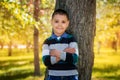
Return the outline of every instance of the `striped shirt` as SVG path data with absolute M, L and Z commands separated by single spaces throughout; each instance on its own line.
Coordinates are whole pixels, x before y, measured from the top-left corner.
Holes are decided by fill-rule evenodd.
M 54 76 L 67 76 L 76 75 L 78 74 L 76 65 L 78 61 L 78 45 L 76 41 L 72 35 L 65 33 L 64 34 L 59 37 L 58 37 L 54 34 L 52 34 L 49 38 L 48 37 L 45 41 L 42 48 L 42 59 L 45 65 L 46 67 L 47 65 L 48 70 L 48 74 Z M 50 50 L 52 49 L 56 49 L 60 51 L 61 51 L 60 57 L 60 61 L 58 62 L 56 62 L 56 57 L 50 55 Z M 67 48 L 69 48 L 67 47 L 73 48 L 75 49 L 75 53 L 73 54 L 66 52 L 64 52 L 64 49 Z

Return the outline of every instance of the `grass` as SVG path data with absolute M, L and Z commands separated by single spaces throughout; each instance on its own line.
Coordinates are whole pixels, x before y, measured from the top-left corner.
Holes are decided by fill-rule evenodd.
M 41 59 L 40 59 L 41 75 L 42 76 L 36 77 L 34 75 L 34 68 L 33 59 L 34 61 L 33 57 L 33 53 L 32 52 L 28 53 L 27 54 L 25 50 L 20 50 L 22 51 L 18 50 L 14 50 L 12 56 L 8 57 L 6 52 L 8 51 L 4 50 L 1 50 L 0 53 L 0 80 L 43 80 L 44 70 L 45 72 L 45 67 L 41 61 Z
M 36 77 L 33 75 L 34 73 L 33 55 L 32 51 L 29 53 L 28 53 L 24 50 L 16 50 L 18 49 L 13 50 L 13 53 L 11 57 L 8 57 L 7 54 L 7 50 L 3 49 L 5 50 L 0 50 L 0 80 L 43 80 L 44 77 L 45 67 L 42 62 L 40 58 L 40 60 L 41 76 Z M 110 49 L 102 49 L 100 54 L 97 54 L 95 51 L 95 58 L 93 70 L 92 76 L 92 80 L 120 80 L 120 49 L 117 53 Z
M 120 50 L 117 52 L 114 51 L 110 49 L 102 49 L 100 54 L 97 54 L 96 52 L 95 57 L 93 71 L 92 76 L 93 74 L 92 78 L 93 76 L 93 80 L 120 80 Z

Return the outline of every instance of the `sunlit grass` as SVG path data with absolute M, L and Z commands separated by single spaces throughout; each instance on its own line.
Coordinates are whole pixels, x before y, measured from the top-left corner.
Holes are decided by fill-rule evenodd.
M 5 51 L 1 50 L 3 51 L 0 51 L 0 76 L 0 80 L 43 80 L 44 75 L 43 77 L 45 71 L 45 67 L 42 62 L 41 60 L 41 56 L 39 56 L 40 60 L 41 76 L 37 77 L 34 76 L 34 59 L 33 52 L 28 53 L 27 54 L 25 50 L 20 51 L 18 50 L 13 50 L 19 53 L 16 54 L 16 53 L 11 54 L 14 56 L 7 56 L 6 53 L 7 55 L 6 51 L 7 53 L 6 49 Z M 2 52 L 3 52 L 5 53 L 1 53 Z M 6 55 L 3 55 L 4 54 Z
M 120 51 L 119 49 L 116 53 L 114 50 L 110 49 L 102 49 L 100 53 L 100 54 L 95 53 L 95 58 L 94 63 L 93 74 L 92 78 L 93 76 L 93 80 L 95 77 L 95 80 L 120 80 Z
M 1 51 L 0 49 L 0 80 L 44 80 L 44 77 L 45 67 L 42 62 L 41 59 L 41 52 L 40 55 L 40 64 L 41 72 L 41 76 L 35 77 L 34 74 L 34 66 L 33 59 L 34 61 L 33 57 L 34 58 L 32 50 L 31 51 L 30 53 L 26 53 L 25 49 L 24 51 L 23 49 L 21 53 L 19 50 L 14 50 L 14 51 L 19 53 L 15 54 L 17 53 L 13 53 L 13 56 L 7 56 L 6 50 L 2 51 L 4 53 L 1 53 Z M 108 49 L 102 49 L 100 53 L 101 54 L 97 54 L 97 51 L 95 51 L 95 58 L 92 76 L 92 80 L 119 80 L 120 78 L 120 49 L 118 52 L 114 52 L 114 50 Z M 2 54 L 2 57 L 1 55 Z M 4 54 L 6 55 L 3 55 Z

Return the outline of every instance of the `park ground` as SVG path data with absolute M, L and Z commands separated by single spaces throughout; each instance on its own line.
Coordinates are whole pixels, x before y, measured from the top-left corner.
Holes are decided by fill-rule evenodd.
M 13 50 L 13 53 L 11 57 L 7 56 L 7 50 L 3 49 L 4 50 L 0 50 L 0 80 L 45 80 L 43 79 L 44 77 L 45 67 L 42 62 L 41 59 L 41 52 L 40 55 L 40 60 L 41 76 L 39 77 L 34 77 L 34 70 L 33 57 L 34 57 L 32 52 L 31 50 L 28 54 L 25 50 L 21 50 L 17 49 Z M 93 70 L 92 75 L 92 80 L 120 80 L 120 51 L 119 49 L 116 53 L 114 50 L 110 49 L 101 49 L 100 53 L 98 54 L 96 50 L 95 51 L 95 57 Z

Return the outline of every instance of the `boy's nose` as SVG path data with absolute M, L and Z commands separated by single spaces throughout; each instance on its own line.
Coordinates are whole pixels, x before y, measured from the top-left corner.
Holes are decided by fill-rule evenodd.
M 58 26 L 61 26 L 61 23 L 59 23 Z

